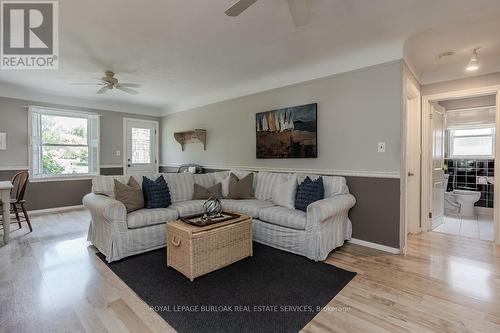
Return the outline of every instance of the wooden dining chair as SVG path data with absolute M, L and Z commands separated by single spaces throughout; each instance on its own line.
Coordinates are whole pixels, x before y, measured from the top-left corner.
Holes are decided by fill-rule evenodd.
M 32 232 L 32 228 L 30 220 L 25 207 L 25 201 L 24 197 L 28 183 L 29 177 L 29 172 L 25 171 L 20 171 L 13 176 L 12 180 L 13 188 L 11 193 L 15 195 L 15 197 L 11 199 L 11 210 L 15 215 L 18 224 L 21 229 L 22 227 L 21 222 L 26 221 L 28 225 L 30 232 Z M 20 217 L 20 212 L 22 212 L 24 216 L 24 221 Z

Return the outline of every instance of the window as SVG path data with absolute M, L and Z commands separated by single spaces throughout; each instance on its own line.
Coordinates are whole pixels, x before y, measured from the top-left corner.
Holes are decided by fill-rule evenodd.
M 480 128 L 472 128 L 454 129 L 450 130 L 450 157 L 494 157 L 494 153 L 495 131 L 493 127 L 482 127 Z
M 131 131 L 132 149 L 132 164 L 147 164 L 151 163 L 151 130 L 147 128 L 136 128 L 132 127 Z
M 99 142 L 99 119 L 97 114 L 58 110 L 31 106 L 29 110 L 30 116 L 30 171 L 33 178 L 44 178 L 85 176 L 98 175 Z

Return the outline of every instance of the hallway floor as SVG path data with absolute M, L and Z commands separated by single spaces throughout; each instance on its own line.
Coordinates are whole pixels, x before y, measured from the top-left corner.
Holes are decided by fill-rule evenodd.
M 492 216 L 479 215 L 477 218 L 463 218 L 456 216 L 445 216 L 443 223 L 432 231 L 443 233 L 489 241 L 493 241 L 494 229 L 494 222 Z

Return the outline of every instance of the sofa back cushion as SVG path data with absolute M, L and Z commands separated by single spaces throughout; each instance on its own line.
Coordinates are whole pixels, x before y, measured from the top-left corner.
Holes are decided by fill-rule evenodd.
M 323 180 L 324 190 L 324 197 L 327 198 L 342 194 L 346 194 L 350 192 L 349 191 L 345 178 L 340 176 L 321 176 Z M 299 184 L 304 181 L 307 176 L 312 180 L 317 180 L 320 176 L 318 175 L 312 175 L 300 174 L 296 176 Z
M 207 188 L 212 186 L 216 184 L 216 178 L 215 173 L 208 173 L 204 174 L 193 174 L 194 183 Z
M 187 173 L 167 173 L 163 174 L 164 177 L 170 189 L 171 197 L 172 202 L 177 202 L 181 201 L 192 200 L 193 196 L 194 188 L 194 174 L 185 172 Z
M 277 185 L 291 179 L 293 179 L 297 176 L 295 174 L 283 173 L 264 172 L 260 172 L 256 174 L 255 197 L 260 200 L 273 200 L 273 191 Z
M 124 184 L 127 183 L 130 177 L 133 177 L 142 189 L 142 175 L 136 176 L 132 176 L 114 175 L 112 176 L 98 176 L 92 179 L 92 193 L 98 194 L 102 194 L 110 197 L 114 197 L 114 179 Z
M 274 204 L 290 209 L 295 209 L 295 201 L 296 197 L 297 185 L 296 177 L 291 178 L 280 182 L 275 185 L 273 191 L 272 200 Z

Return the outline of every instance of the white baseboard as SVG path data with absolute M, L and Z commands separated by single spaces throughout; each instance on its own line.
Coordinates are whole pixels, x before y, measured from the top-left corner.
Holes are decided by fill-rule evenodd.
M 351 243 L 371 248 L 375 249 L 394 254 L 399 254 L 401 253 L 400 249 L 387 246 L 370 242 L 354 238 L 350 238 L 352 239 L 348 241 L 351 242 Z
M 46 209 L 36 210 L 32 210 L 28 212 L 31 215 L 40 215 L 56 213 L 64 212 L 73 210 L 78 209 L 82 209 L 85 207 L 82 205 L 77 205 L 73 206 L 69 206 L 52 208 Z

